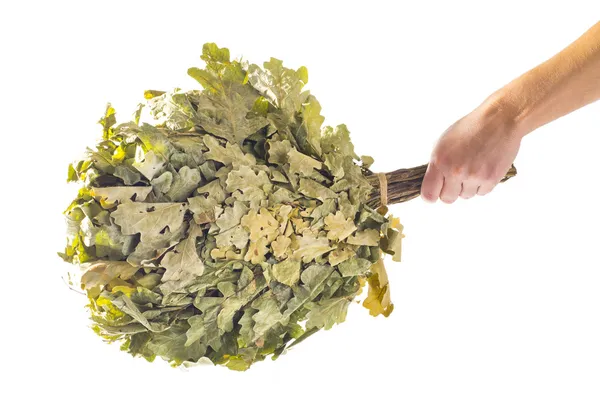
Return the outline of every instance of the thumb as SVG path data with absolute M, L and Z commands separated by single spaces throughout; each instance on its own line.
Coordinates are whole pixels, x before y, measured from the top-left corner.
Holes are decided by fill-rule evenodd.
M 430 202 L 435 202 L 439 199 L 441 191 L 443 186 L 444 180 L 443 174 L 441 172 L 433 162 L 430 162 L 427 167 L 421 188 L 421 196 L 425 201 Z

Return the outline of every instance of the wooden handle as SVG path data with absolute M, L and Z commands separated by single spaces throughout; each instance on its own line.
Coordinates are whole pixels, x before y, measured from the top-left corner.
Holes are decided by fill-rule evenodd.
M 427 164 L 416 167 L 407 169 L 401 169 L 384 174 L 387 181 L 387 204 L 395 204 L 404 202 L 410 200 L 419 196 L 424 176 L 427 168 Z M 378 174 L 370 174 L 365 177 L 374 188 L 370 198 L 367 204 L 373 208 L 378 208 L 381 204 L 380 182 Z M 513 164 L 501 181 L 504 182 L 517 174 L 517 170 Z

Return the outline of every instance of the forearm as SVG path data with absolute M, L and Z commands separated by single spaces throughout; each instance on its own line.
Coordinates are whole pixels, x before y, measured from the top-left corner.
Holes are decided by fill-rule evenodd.
M 597 23 L 572 44 L 550 59 L 514 80 L 490 97 L 487 101 L 509 111 L 514 121 L 514 129 L 517 135 L 523 136 L 544 125 L 588 104 L 600 99 L 600 23 Z

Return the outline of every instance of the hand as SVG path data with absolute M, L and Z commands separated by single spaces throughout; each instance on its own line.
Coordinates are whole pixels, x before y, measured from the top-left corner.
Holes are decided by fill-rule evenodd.
M 517 155 L 521 140 L 523 136 L 519 131 L 513 115 L 509 108 L 505 108 L 494 102 L 488 101 L 449 127 L 436 144 L 422 185 L 421 194 L 424 200 L 434 202 L 439 198 L 445 203 L 451 204 L 459 197 L 467 199 L 477 195 L 484 195 L 490 192 L 502 179 L 510 168 Z

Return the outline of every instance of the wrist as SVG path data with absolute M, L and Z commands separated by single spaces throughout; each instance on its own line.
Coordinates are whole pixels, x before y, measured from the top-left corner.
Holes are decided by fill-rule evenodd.
M 504 87 L 491 95 L 479 106 L 484 110 L 484 114 L 492 116 L 502 124 L 507 135 L 512 138 L 521 139 L 536 128 L 532 127 L 530 119 L 531 110 L 524 105 L 515 91 L 508 87 Z

